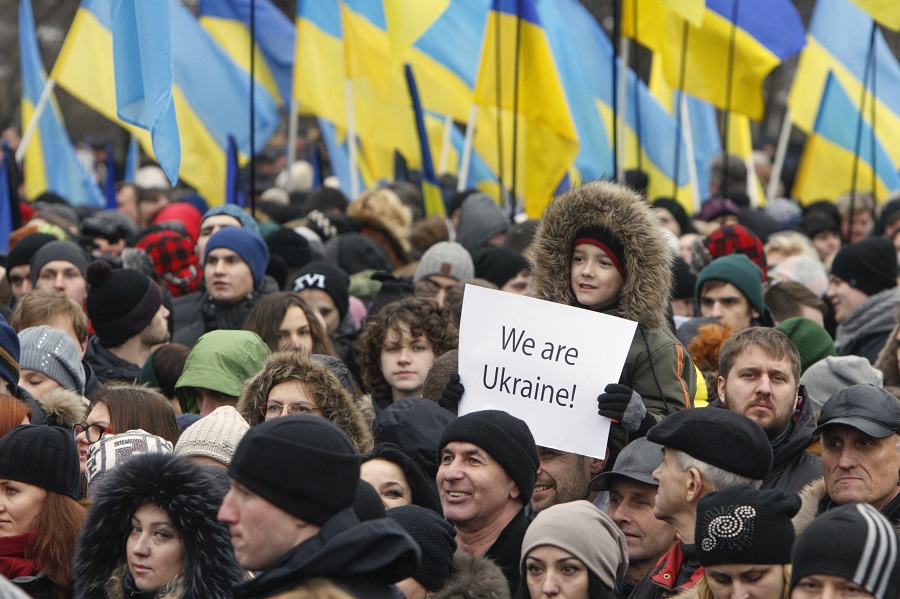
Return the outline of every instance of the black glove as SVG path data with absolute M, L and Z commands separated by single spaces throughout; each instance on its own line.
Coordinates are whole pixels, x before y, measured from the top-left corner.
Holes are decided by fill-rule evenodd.
M 465 390 L 462 384 L 458 373 L 452 373 L 446 385 L 442 391 L 438 404 L 442 407 L 455 414 L 458 414 L 458 405 L 463 395 Z
M 648 413 L 640 395 L 629 387 L 621 384 L 610 384 L 605 387 L 604 393 L 598 396 L 598 414 L 619 423 L 629 434 L 640 433 L 645 434 L 655 423 L 655 419 Z

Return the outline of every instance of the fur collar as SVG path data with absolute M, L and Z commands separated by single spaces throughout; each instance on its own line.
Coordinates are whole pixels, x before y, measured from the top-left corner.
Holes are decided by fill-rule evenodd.
M 792 519 L 796 533 L 798 537 L 817 515 L 819 502 L 826 494 L 824 477 L 813 481 L 800 491 L 801 507 L 798 513 Z
M 510 595 L 508 583 L 499 566 L 487 557 L 466 554 L 458 551 L 454 556 L 453 563 L 453 573 L 441 590 L 433 595 L 433 599 L 509 599 Z

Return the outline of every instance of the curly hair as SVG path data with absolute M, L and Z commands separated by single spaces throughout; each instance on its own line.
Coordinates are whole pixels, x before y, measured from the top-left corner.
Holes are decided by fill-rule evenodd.
M 242 328 L 248 331 L 256 332 L 272 352 L 278 351 L 278 330 L 289 308 L 293 306 L 299 307 L 305 315 L 309 324 L 312 341 L 312 347 L 309 353 L 328 355 L 339 358 L 314 309 L 296 292 L 281 291 L 269 294 L 260 299 L 247 317 Z
M 457 347 L 458 332 L 452 321 L 449 309 L 439 306 L 434 300 L 418 297 L 407 297 L 387 305 L 367 321 L 359 340 L 359 361 L 364 384 L 374 400 L 378 400 L 390 402 L 392 396 L 391 387 L 383 375 L 381 364 L 381 354 L 388 331 L 392 329 L 399 330 L 401 323 L 408 325 L 412 337 L 424 336 L 431 344 L 436 358 Z

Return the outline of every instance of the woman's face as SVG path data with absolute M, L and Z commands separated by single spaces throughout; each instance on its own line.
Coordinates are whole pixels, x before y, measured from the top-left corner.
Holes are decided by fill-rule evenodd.
M 758 599 L 777 598 L 782 596 L 784 591 L 784 570 L 782 565 L 729 564 L 706 567 L 705 574 L 707 583 L 714 599 L 730 599 L 734 597 L 740 597 L 748 599 Z
M 58 382 L 43 373 L 29 369 L 22 369 L 20 372 L 19 386 L 23 388 L 37 400 L 40 400 L 45 393 L 61 386 Z
M 145 503 L 136 510 L 131 520 L 131 528 L 126 543 L 127 565 L 138 589 L 147 592 L 155 591 L 181 574 L 183 566 L 183 552 L 180 536 L 172 524 L 168 513 L 152 503 Z
M 98 400 L 86 418 L 85 423 L 89 428 L 92 425 L 98 425 L 104 427 L 105 431 L 104 434 L 113 434 L 111 427 L 111 418 L 108 407 L 104 402 Z M 81 473 L 84 474 L 87 460 L 87 452 L 90 446 L 100 439 L 95 434 L 95 428 L 91 428 L 76 435 L 76 442 L 78 447 Z
M 34 529 L 36 520 L 41 510 L 47 494 L 46 490 L 37 486 L 7 479 L 0 479 L 0 536 L 5 537 L 19 535 Z
M 589 574 L 585 564 L 565 550 L 549 545 L 535 547 L 528 555 L 525 562 L 526 571 L 526 583 L 531 599 L 553 598 L 558 599 L 588 599 Z
M 385 509 L 389 509 L 400 506 L 412 504 L 411 490 L 403 471 L 397 464 L 386 460 L 372 459 L 362 464 L 361 471 L 361 478 L 374 487 L 382 499 Z
M 267 409 L 264 416 L 266 420 L 292 415 L 323 415 L 315 396 L 311 393 L 306 384 L 300 380 L 291 379 L 277 384 L 272 387 L 267 398 Z
M 278 350 L 293 349 L 299 349 L 306 353 L 310 353 L 313 345 L 312 335 L 310 325 L 305 313 L 299 306 L 293 305 L 288 307 L 284 317 L 276 332 L 278 345 Z

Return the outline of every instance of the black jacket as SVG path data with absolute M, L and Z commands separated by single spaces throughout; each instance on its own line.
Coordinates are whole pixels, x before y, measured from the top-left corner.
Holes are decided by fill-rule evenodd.
M 83 361 L 92 368 L 93 373 L 100 382 L 115 380 L 121 380 L 134 382 L 138 380 L 142 368 L 115 355 L 101 344 L 98 336 L 92 336 L 89 340 Z
M 521 580 L 520 564 L 521 560 L 521 549 L 524 536 L 530 522 L 523 507 L 504 529 L 494 543 L 484 555 L 499 565 L 509 584 L 510 593 L 513 597 L 518 591 Z
M 290 590 L 314 578 L 327 578 L 356 597 L 371 599 L 394 599 L 402 594 L 391 584 L 410 576 L 417 570 L 421 552 L 414 540 L 393 520 L 384 518 L 360 522 L 351 508 L 339 513 L 325 523 L 318 534 L 293 548 L 255 578 L 234 586 L 235 599 L 265 598 Z

